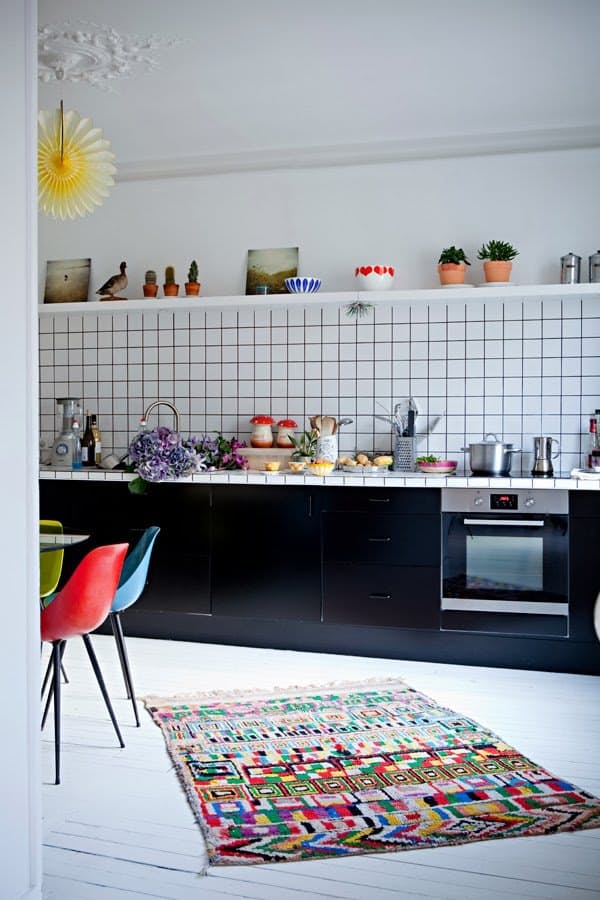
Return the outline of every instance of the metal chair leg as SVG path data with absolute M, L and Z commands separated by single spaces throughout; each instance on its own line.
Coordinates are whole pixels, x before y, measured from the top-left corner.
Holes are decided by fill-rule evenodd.
M 55 641 L 53 644 L 53 692 L 54 702 L 54 729 L 55 751 L 55 785 L 60 784 L 60 753 L 61 731 L 60 725 L 61 709 L 61 691 L 60 668 L 62 652 L 64 641 Z
M 136 727 L 140 727 L 140 723 L 135 696 L 130 666 L 119 613 L 114 613 L 110 612 L 110 618 L 111 626 L 114 634 L 128 698 L 132 701 Z
M 50 675 L 54 676 L 55 650 L 55 644 L 60 644 L 59 662 L 61 662 L 63 657 L 66 646 L 66 640 L 62 640 L 53 643 L 52 651 L 49 660 L 42 687 L 41 698 L 43 702 L 44 694 Z M 48 685 L 48 693 L 41 723 L 41 729 L 43 730 L 46 721 L 53 695 L 53 688 L 54 680 Z
M 89 634 L 84 634 L 82 637 L 93 669 L 101 691 L 104 700 L 116 733 L 121 747 L 124 748 L 125 746 L 109 697 L 105 684 L 90 638 Z

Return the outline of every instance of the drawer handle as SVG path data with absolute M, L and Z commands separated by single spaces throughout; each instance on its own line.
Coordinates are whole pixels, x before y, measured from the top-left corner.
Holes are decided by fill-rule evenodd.
M 389 594 L 377 593 L 373 593 L 369 595 L 369 599 L 372 600 L 391 600 L 393 595 Z
M 392 541 L 391 537 L 369 537 L 368 540 L 370 542 L 377 542 L 388 543 Z
M 389 503 L 391 498 L 387 497 L 377 498 L 373 497 L 368 497 L 369 502 L 380 503 Z

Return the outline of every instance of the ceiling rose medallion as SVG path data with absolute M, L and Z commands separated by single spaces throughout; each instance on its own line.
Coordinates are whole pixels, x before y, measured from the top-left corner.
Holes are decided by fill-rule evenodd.
M 108 90 L 115 90 L 109 82 L 115 79 L 134 75 L 140 67 L 150 72 L 159 65 L 153 51 L 179 43 L 177 39 L 168 40 L 152 36 L 146 37 L 120 34 L 110 26 L 83 22 L 67 23 L 61 26 L 43 25 L 38 28 L 38 79 L 44 83 L 59 81 L 84 82 Z

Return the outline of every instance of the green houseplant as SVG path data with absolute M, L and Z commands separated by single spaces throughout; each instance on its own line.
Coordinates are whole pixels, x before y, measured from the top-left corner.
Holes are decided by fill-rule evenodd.
M 490 283 L 505 282 L 509 282 L 512 269 L 512 260 L 518 255 L 518 251 L 508 242 L 496 240 L 491 240 L 486 244 L 484 242 L 478 252 L 478 259 L 483 260 L 483 265 L 486 282 Z
M 178 296 L 179 286 L 175 281 L 175 272 L 173 266 L 167 266 L 165 270 L 165 281 L 163 288 L 165 296 Z
M 470 263 L 462 248 L 457 248 L 453 245 L 443 249 L 438 260 L 438 272 L 441 284 L 446 285 L 463 284 L 465 280 L 466 268 Z
M 192 260 L 188 272 L 188 279 L 185 285 L 185 292 L 186 296 L 195 296 L 199 295 L 200 289 L 200 284 L 198 281 L 198 265 L 196 260 Z
M 292 460 L 305 460 L 314 458 L 316 453 L 316 446 L 318 438 L 318 434 L 313 431 L 304 431 L 298 438 L 289 433 L 288 437 L 294 449 L 291 456 Z

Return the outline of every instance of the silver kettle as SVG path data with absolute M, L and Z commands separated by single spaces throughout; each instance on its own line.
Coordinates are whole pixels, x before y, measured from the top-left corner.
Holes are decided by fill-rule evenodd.
M 531 473 L 532 477 L 553 477 L 553 472 L 552 459 L 557 458 L 560 452 L 560 445 L 557 439 L 549 436 L 537 436 L 533 438 L 534 444 L 534 456 L 533 467 Z M 554 442 L 557 446 L 556 452 L 552 454 L 552 445 Z

